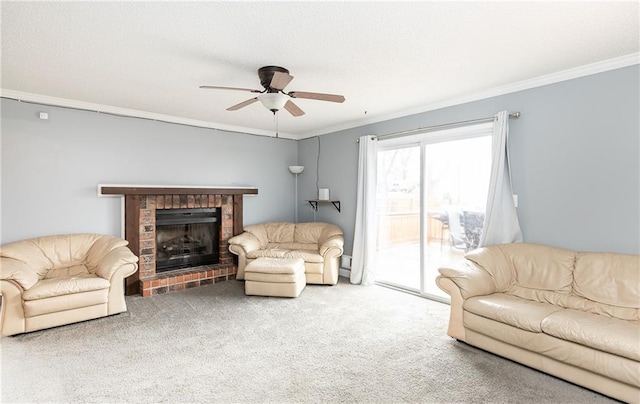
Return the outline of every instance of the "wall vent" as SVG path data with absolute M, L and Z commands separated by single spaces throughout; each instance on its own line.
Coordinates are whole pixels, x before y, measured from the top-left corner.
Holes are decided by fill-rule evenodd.
M 351 268 L 352 258 L 350 255 L 342 255 L 341 260 L 341 267 L 346 269 L 350 269 Z

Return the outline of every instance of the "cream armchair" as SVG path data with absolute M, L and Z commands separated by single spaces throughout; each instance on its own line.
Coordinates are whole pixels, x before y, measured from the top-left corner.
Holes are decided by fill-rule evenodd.
M 102 317 L 126 311 L 124 296 L 124 279 L 136 272 L 138 258 L 129 250 L 127 241 L 113 236 L 94 234 L 72 234 L 44 237 L 20 241 L 4 245 L 0 250 L 0 293 L 3 297 L 0 312 L 0 335 L 7 336 Z
M 302 223 L 270 222 L 246 227 L 243 233 L 234 237 L 229 240 L 229 250 L 238 256 L 238 266 L 237 279 L 243 280 L 245 267 L 250 262 L 260 257 L 281 258 L 302 258 L 305 262 L 306 283 L 335 285 L 338 281 L 340 262 L 340 258 L 343 253 L 344 239 L 342 230 L 337 225 L 319 222 Z

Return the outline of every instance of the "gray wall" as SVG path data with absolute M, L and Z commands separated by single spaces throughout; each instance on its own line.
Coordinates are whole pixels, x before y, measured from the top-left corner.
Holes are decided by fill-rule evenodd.
M 356 140 L 361 135 L 375 135 L 444 123 L 491 116 L 500 110 L 521 111 L 522 118 L 511 121 L 511 153 L 514 191 L 519 195 L 519 216 L 525 240 L 579 250 L 640 253 L 640 189 L 639 66 L 625 68 L 537 88 L 321 136 L 318 155 L 318 138 L 295 141 L 222 132 L 206 129 L 2 100 L 1 167 L 1 243 L 30 237 L 71 232 L 96 232 L 120 235 L 120 199 L 96 197 L 96 187 L 98 183 L 256 186 L 260 195 L 245 198 L 245 225 L 273 220 L 294 221 L 294 177 L 286 167 L 298 163 L 306 167 L 298 178 L 299 221 L 324 221 L 336 223 L 345 231 L 346 253 L 352 253 L 358 152 Z M 313 212 L 304 200 L 316 198 L 316 180 L 320 188 L 329 188 L 333 199 L 341 200 L 342 213 L 328 205 L 321 205 L 318 212 Z M 38 111 L 50 112 L 50 120 L 38 120 Z
M 2 99 L 1 144 L 2 191 L 1 243 L 38 236 L 71 232 L 92 232 L 120 235 L 121 212 L 120 197 L 97 197 L 97 185 L 101 183 L 130 184 L 252 186 L 259 189 L 258 196 L 244 196 L 244 213 L 245 225 L 273 220 L 293 221 L 294 180 L 287 167 L 297 163 L 298 150 L 297 141 L 239 134 L 61 108 L 49 107 Z M 38 120 L 38 111 L 49 112 L 49 120 Z
M 420 127 L 492 116 L 500 110 L 521 111 L 521 118 L 510 121 L 512 176 L 514 192 L 519 195 L 519 218 L 525 241 L 585 251 L 604 251 L 640 254 L 640 123 L 639 66 L 629 67 L 429 112 L 338 132 L 320 137 L 319 186 L 330 188 L 332 199 L 341 199 L 342 213 L 338 213 L 330 206 L 321 206 L 315 219 L 337 223 L 345 232 L 345 253 L 351 254 L 353 240 L 358 152 L 356 140 L 361 135 L 378 135 Z M 317 137 L 299 141 L 299 162 L 306 167 L 299 179 L 299 199 L 313 199 L 316 195 Z M 313 220 L 313 212 L 303 208 L 299 215 L 300 221 Z

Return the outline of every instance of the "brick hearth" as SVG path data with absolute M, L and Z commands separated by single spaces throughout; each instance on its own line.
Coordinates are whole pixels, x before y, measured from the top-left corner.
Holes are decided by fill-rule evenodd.
M 125 195 L 124 214 L 125 237 L 129 242 L 129 248 L 140 258 L 138 271 L 126 279 L 126 293 L 147 296 L 235 279 L 237 268 L 235 257 L 228 251 L 228 240 L 236 234 L 241 234 L 243 227 L 242 218 L 243 194 L 257 194 L 257 188 L 212 188 L 154 187 L 128 187 L 100 185 L 99 192 L 104 195 Z M 221 210 L 219 232 L 219 263 L 156 273 L 156 242 L 155 227 L 156 209 L 183 209 L 187 208 L 217 208 Z

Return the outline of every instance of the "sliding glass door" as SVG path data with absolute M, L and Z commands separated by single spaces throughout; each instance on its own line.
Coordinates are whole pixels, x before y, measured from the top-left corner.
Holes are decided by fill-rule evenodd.
M 377 281 L 382 282 L 416 291 L 420 291 L 421 277 L 421 168 L 421 153 L 420 146 L 411 146 L 379 151 L 377 156 L 378 166 L 377 197 L 376 204 L 378 236 L 377 241 Z
M 484 126 L 422 135 L 416 142 L 416 137 L 380 141 L 378 154 L 377 213 L 378 227 L 377 250 L 377 282 L 439 299 L 448 299 L 447 295 L 436 286 L 435 279 L 441 266 L 454 265 L 461 260 L 466 252 L 476 247 L 483 224 L 491 161 L 491 135 Z

